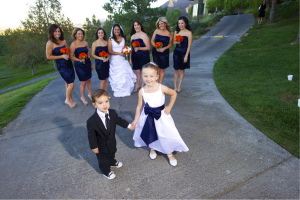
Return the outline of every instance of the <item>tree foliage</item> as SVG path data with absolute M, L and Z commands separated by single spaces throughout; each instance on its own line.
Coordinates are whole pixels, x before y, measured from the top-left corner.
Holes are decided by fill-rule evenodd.
M 130 35 L 133 20 L 139 20 L 143 25 L 148 36 L 151 36 L 155 29 L 156 29 L 155 24 L 158 18 L 162 16 L 166 16 L 167 8 L 150 8 L 150 3 L 158 1 L 156 0 L 110 0 L 110 3 L 106 3 L 103 8 L 110 13 L 111 19 L 113 19 L 113 22 L 118 23 L 122 26 L 128 39 Z M 109 32 L 108 34 L 110 34 L 110 30 Z
M 32 70 L 32 75 L 34 75 L 34 71 L 39 65 L 48 63 L 45 55 L 45 46 L 46 42 L 43 34 L 38 34 L 31 31 L 27 29 L 14 29 L 16 30 L 7 29 L 4 34 L 9 36 L 8 38 L 9 50 L 10 54 L 6 55 L 6 61 L 8 65 L 14 68 L 28 69 L 28 68 Z
M 63 14 L 61 12 L 61 5 L 59 0 L 36 0 L 34 6 L 30 6 L 29 8 L 28 17 L 23 21 L 21 21 L 21 24 L 24 28 L 25 29 L 30 31 L 34 33 L 43 34 L 46 36 L 48 31 L 48 27 L 52 24 L 56 24 L 60 26 L 66 36 L 66 41 L 71 42 L 71 35 L 73 28 L 74 30 L 73 24 L 69 18 L 65 18 Z
M 249 2 L 246 0 L 225 0 L 224 3 L 224 5 L 225 9 L 232 10 L 236 9 L 237 7 L 239 10 L 238 14 L 240 14 L 240 10 L 243 9 L 245 9 L 249 7 Z
M 0 56 L 2 56 L 8 53 L 8 36 L 4 34 L 0 34 Z
M 178 8 L 173 9 L 172 11 L 168 10 L 166 14 L 166 17 L 168 21 L 172 28 L 173 33 L 174 32 L 176 28 L 178 19 L 181 15 L 182 17 L 182 11 Z
M 5 35 L 8 36 L 8 42 L 9 50 L 10 54 L 6 56 L 7 63 L 12 67 L 19 68 L 31 68 L 34 76 L 34 69 L 38 68 L 42 64 L 46 63 L 47 61 L 45 54 L 45 46 L 48 40 L 47 34 L 49 26 L 54 23 L 60 26 L 64 33 L 67 42 L 71 42 L 71 33 L 73 29 L 73 24 L 69 18 L 65 19 L 63 14 L 61 12 L 61 5 L 59 0 L 36 0 L 34 6 L 30 6 L 27 18 L 23 21 L 21 21 L 21 25 L 25 28 L 20 28 L 13 30 L 9 29 L 5 31 Z
M 209 10 L 215 10 L 217 8 L 219 10 L 223 10 L 224 8 L 224 0 L 207 0 L 206 3 L 206 8 Z
M 88 19 L 90 18 L 86 18 L 86 20 L 83 26 L 84 29 L 86 33 L 85 35 L 85 39 L 91 47 L 92 42 L 95 41 L 95 33 L 97 29 L 97 28 L 101 27 L 101 23 L 100 19 L 96 19 L 96 17 L 93 13 L 92 20 Z

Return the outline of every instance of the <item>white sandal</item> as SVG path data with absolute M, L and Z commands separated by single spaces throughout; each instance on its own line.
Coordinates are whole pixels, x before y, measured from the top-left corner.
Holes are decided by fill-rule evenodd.
M 173 154 L 169 155 L 167 153 L 167 155 L 169 158 L 169 162 L 171 166 L 176 166 L 177 164 L 177 160 L 176 159 L 171 161 L 170 158 L 172 155 L 173 157 Z M 175 157 L 174 156 L 174 158 L 175 158 Z

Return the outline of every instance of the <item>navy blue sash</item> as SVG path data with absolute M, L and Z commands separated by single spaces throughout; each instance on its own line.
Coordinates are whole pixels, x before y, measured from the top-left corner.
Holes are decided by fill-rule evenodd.
M 148 147 L 149 145 L 149 144 L 159 139 L 156 131 L 156 129 L 154 121 L 154 117 L 157 121 L 161 116 L 161 112 L 165 107 L 165 105 L 163 105 L 159 107 L 153 108 L 148 105 L 148 103 L 146 103 L 144 109 L 145 114 L 148 115 L 145 122 L 143 129 L 141 133 L 141 137 L 144 142 L 145 142 Z

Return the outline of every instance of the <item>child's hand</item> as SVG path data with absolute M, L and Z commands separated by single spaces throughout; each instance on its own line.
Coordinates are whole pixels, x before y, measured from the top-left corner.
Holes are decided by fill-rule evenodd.
M 171 107 L 167 106 L 165 106 L 164 111 L 165 114 L 169 115 L 171 110 Z
M 133 126 L 135 130 L 137 124 L 137 121 L 134 120 L 131 124 L 132 128 Z
M 93 151 L 93 152 L 97 154 L 99 153 L 99 149 L 97 148 L 91 150 Z
M 135 128 L 136 127 L 131 124 L 131 126 L 129 128 L 132 132 Z

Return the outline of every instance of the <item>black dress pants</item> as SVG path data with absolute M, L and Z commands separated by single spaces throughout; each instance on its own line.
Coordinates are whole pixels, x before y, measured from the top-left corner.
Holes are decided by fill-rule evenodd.
M 115 152 L 111 152 L 113 153 L 100 153 L 96 154 L 98 161 L 100 170 L 103 174 L 107 176 L 111 170 L 110 169 L 111 166 L 115 165 L 117 161 L 116 162 L 115 156 Z

